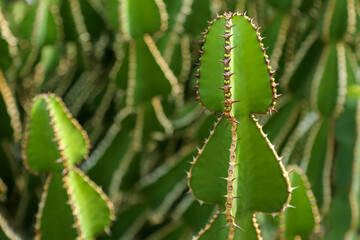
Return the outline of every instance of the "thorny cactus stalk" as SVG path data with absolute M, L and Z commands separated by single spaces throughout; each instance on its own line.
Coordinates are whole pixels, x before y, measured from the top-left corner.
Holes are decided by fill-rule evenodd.
M 112 204 L 102 190 L 83 173 L 76 165 L 86 157 L 89 151 L 89 141 L 86 133 L 75 119 L 73 119 L 61 99 L 52 94 L 42 94 L 34 98 L 23 146 L 23 156 L 26 166 L 33 172 L 37 174 L 46 173 L 50 173 L 47 177 L 39 206 L 35 228 L 36 232 L 36 239 L 72 239 L 77 236 L 81 239 L 91 239 L 97 234 L 108 228 L 112 220 L 114 220 L 114 210 Z
M 219 211 L 205 229 L 198 234 L 197 239 L 261 239 L 260 231 L 256 219 L 255 212 L 262 212 L 272 214 L 282 213 L 289 206 L 290 196 L 293 189 L 290 185 L 288 174 L 275 150 L 258 122 L 258 118 L 269 112 L 275 111 L 276 100 L 278 98 L 274 76 L 275 71 L 271 70 L 270 62 L 259 32 L 259 28 L 254 25 L 253 20 L 244 13 L 226 13 L 209 22 L 210 26 L 204 31 L 203 45 L 200 51 L 201 55 L 197 72 L 197 91 L 198 99 L 204 108 L 219 116 L 210 135 L 194 159 L 188 177 L 190 190 L 198 201 L 219 205 Z M 218 227 L 223 227 L 227 230 L 218 231 Z

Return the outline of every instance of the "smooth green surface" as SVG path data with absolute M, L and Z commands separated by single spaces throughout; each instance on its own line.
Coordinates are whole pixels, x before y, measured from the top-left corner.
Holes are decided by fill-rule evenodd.
M 237 201 L 236 214 L 241 214 L 250 211 L 250 212 L 259 211 L 267 213 L 278 212 L 283 208 L 288 196 L 287 187 L 287 183 L 283 175 L 281 168 L 268 144 L 259 131 L 252 119 L 248 118 L 243 120 L 241 124 L 237 126 L 237 136 L 240 138 L 237 143 L 236 154 L 236 161 L 239 165 L 235 167 L 235 173 L 237 189 L 235 191 L 235 196 L 239 196 L 241 198 Z
M 125 34 L 129 35 L 133 38 L 137 38 L 141 37 L 146 33 L 153 33 L 160 30 L 161 21 L 159 9 L 157 5 L 154 0 L 146 0 L 148 1 L 140 0 L 121 0 L 121 13 L 123 21 L 122 22 L 122 29 Z
M 264 61 L 264 57 L 263 52 L 260 48 L 260 44 L 257 38 L 256 32 L 249 22 L 242 16 L 236 16 L 232 18 L 232 24 L 237 26 L 232 28 L 233 36 L 230 41 L 233 47 L 237 47 L 231 51 L 231 63 L 232 73 L 236 73 L 231 77 L 232 95 L 232 99 L 241 102 L 234 103 L 232 113 L 236 118 L 241 117 L 247 117 L 251 113 L 265 113 L 272 102 L 273 98 L 272 88 L 270 84 L 270 76 L 266 65 Z
M 309 183 L 307 181 L 306 175 L 297 167 L 292 166 L 288 169 L 294 169 L 290 176 L 290 178 L 292 185 L 298 187 L 298 188 L 293 191 L 291 198 L 290 204 L 297 208 L 290 208 L 285 211 L 285 233 L 286 239 L 295 239 L 296 236 L 300 236 L 302 240 L 303 239 L 308 239 L 313 231 L 315 224 L 314 207 L 311 202 L 308 192 L 311 191 Z
M 323 181 L 324 169 L 328 170 L 331 166 L 328 166 L 325 161 L 327 152 L 329 134 L 331 134 L 330 129 L 330 120 L 326 119 L 320 119 L 320 127 L 317 131 L 315 139 L 315 141 L 312 146 L 308 146 L 311 148 L 311 153 L 308 166 L 306 171 L 306 175 L 307 175 L 318 204 L 319 207 L 321 207 L 324 199 L 323 194 L 324 183 Z
M 12 59 L 9 52 L 9 47 L 7 42 L 2 38 L 1 33 L 0 36 L 0 56 L 1 54 L 0 63 L 0 68 L 5 70 L 9 68 L 10 67 L 12 63 Z
M 317 103 L 317 108 L 320 112 L 322 114 L 329 117 L 332 115 L 337 104 L 338 88 L 339 88 L 338 59 L 336 45 L 332 43 L 330 49 L 325 48 L 322 56 L 327 58 L 321 77 L 320 82 L 318 89 L 315 90 L 317 93 L 316 99 Z M 319 65 L 320 68 L 324 66 Z
M 80 227 L 86 239 L 91 239 L 97 234 L 101 232 L 110 225 L 111 221 L 111 215 L 110 210 L 107 203 L 99 194 L 89 183 L 89 182 L 80 175 L 78 168 L 73 170 L 69 170 L 68 174 L 64 178 L 64 180 L 67 184 L 71 194 L 70 198 L 72 199 L 74 205 L 78 212 L 78 218 Z
M 225 215 L 218 215 L 215 220 L 211 226 L 208 231 L 204 232 L 199 238 L 199 240 L 210 240 L 223 239 L 227 239 L 227 238 L 229 231 L 229 227 L 225 227 L 224 229 L 220 229 L 223 227 L 227 224 L 226 220 Z
M 215 21 L 211 27 L 207 35 L 205 44 L 203 49 L 204 53 L 201 57 L 200 76 L 199 83 L 200 87 L 198 91 L 199 91 L 201 101 L 204 106 L 210 110 L 221 113 L 224 112 L 224 103 L 220 103 L 225 100 L 224 91 L 218 88 L 224 86 L 224 77 L 220 74 L 224 73 L 224 65 L 218 60 L 222 60 L 224 57 L 224 48 L 223 48 L 225 41 L 222 37 L 219 37 L 219 35 L 223 35 L 225 30 L 225 25 L 224 27 L 225 20 L 221 18 Z
M 142 102 L 151 100 L 153 96 L 160 95 L 165 96 L 169 94 L 171 90 L 170 82 L 166 79 L 164 74 L 159 67 L 156 62 L 148 47 L 142 38 L 139 38 L 134 44 L 136 44 L 135 56 L 136 58 L 136 76 L 134 94 L 134 104 L 137 105 Z M 152 74 L 146 74 L 150 72 Z
M 130 228 L 135 225 L 136 226 L 137 221 L 138 221 L 142 222 L 140 218 L 144 218 L 147 212 L 147 204 L 144 202 L 137 202 L 125 207 L 117 213 L 117 217 L 116 215 L 117 220 L 111 227 L 111 231 L 112 235 L 111 236 L 115 239 L 121 239 L 121 237 L 125 234 L 128 229 L 132 229 Z M 103 236 L 105 237 L 99 237 L 99 239 L 108 239 L 108 237 Z M 122 221 L 122 220 L 126 220 L 127 221 Z
M 329 28 L 330 29 L 324 30 L 329 33 L 329 36 L 325 36 L 325 37 L 329 37 L 332 41 L 338 41 L 343 38 L 346 32 L 347 32 L 347 28 L 349 24 L 348 20 L 349 14 L 349 9 L 347 9 L 348 5 L 348 0 L 335 0 L 335 6 L 333 12 L 332 11 Z M 353 1 L 353 5 L 355 2 L 355 0 L 351 0 L 349 1 Z M 333 1 L 328 1 L 328 6 L 329 4 Z M 328 14 L 327 11 L 326 14 Z M 352 8 L 351 11 L 353 10 Z
M 159 176 L 155 182 L 145 187 L 144 190 L 145 195 L 149 203 L 153 209 L 161 208 L 161 204 L 167 204 L 166 200 L 169 195 L 174 194 L 172 191 L 176 185 L 185 179 L 186 175 L 184 169 L 190 168 L 188 163 L 192 160 L 192 156 L 196 153 L 192 153 L 188 154 L 177 160 L 176 164 L 172 166 L 168 166 L 168 164 L 163 165 L 162 168 L 158 169 L 158 174 L 162 170 L 167 173 Z M 184 190 L 186 185 L 184 183 Z
M 53 171 L 59 163 L 55 163 L 61 156 L 59 151 L 57 142 L 53 140 L 55 136 L 50 121 L 49 113 L 47 109 L 47 105 L 45 100 L 46 96 L 41 96 L 36 98 L 33 104 L 30 117 L 31 120 L 29 128 L 28 136 L 28 140 L 25 140 L 26 147 L 24 150 L 27 160 L 26 160 L 29 166 L 33 171 L 40 172 L 44 172 Z
M 227 173 L 229 158 L 229 151 L 227 150 L 230 146 L 231 142 L 231 127 L 229 124 L 226 128 L 227 122 L 223 117 L 222 119 L 216 128 L 213 136 L 209 138 L 209 142 L 191 170 L 190 186 L 195 197 L 203 201 L 210 203 L 224 204 L 225 198 L 222 196 L 226 194 L 226 181 L 219 178 L 222 177 L 227 177 Z
M 64 187 L 62 180 L 61 172 L 57 171 L 50 175 L 49 174 L 47 181 L 50 181 L 47 191 L 42 193 L 47 196 L 42 210 L 40 224 L 40 228 L 36 230 L 39 231 L 39 236 L 41 236 L 41 239 L 48 240 L 76 239 L 77 235 L 77 230 L 73 226 L 75 220 L 70 205 L 67 203 L 69 200 L 66 190 Z
M 2 94 L 0 92 L 0 122 L 1 126 L 0 131 L 0 138 L 5 138 L 12 139 L 13 137 L 14 130 L 12 128 L 10 120 L 11 121 L 10 115 L 8 114 L 8 110 Z
M 33 29 L 32 37 L 33 43 L 34 44 L 38 47 L 42 47 L 46 45 L 47 44 L 54 44 L 56 41 L 58 37 L 57 28 L 57 26 L 55 22 L 55 18 L 52 13 L 50 9 L 52 4 L 51 5 L 50 0 L 41 1 L 41 0 L 39 2 L 39 3 L 36 15 L 34 28 Z M 40 6 L 41 8 L 42 11 L 38 11 Z
M 130 146 L 132 138 L 131 136 L 133 125 L 128 123 L 135 121 L 133 115 L 123 120 L 121 124 L 121 129 L 117 132 L 110 132 L 107 134 L 111 135 L 116 134 L 112 139 L 104 139 L 104 143 L 99 143 L 105 148 L 102 153 L 94 152 L 95 155 L 90 156 L 90 161 L 96 161 L 96 164 L 87 172 L 88 176 L 103 188 L 106 193 L 108 193 L 111 181 L 114 176 L 114 173 L 118 167 L 127 151 Z
M 86 144 L 86 140 L 83 135 L 86 134 L 83 129 L 79 129 L 80 125 L 78 126 L 74 125 L 71 118 L 66 113 L 67 109 L 64 108 L 56 97 L 51 95 L 48 97 L 49 101 L 49 105 L 51 108 L 51 110 L 54 114 L 53 119 L 55 123 L 56 128 L 59 130 L 58 134 L 60 138 L 60 143 L 64 145 L 64 149 L 65 159 L 70 167 L 77 163 L 81 162 L 88 153 L 89 152 L 88 147 Z
M 352 226 L 351 226 L 353 219 L 356 215 L 355 210 L 355 205 L 351 202 L 353 197 L 355 197 L 354 192 L 350 191 L 352 184 L 358 184 L 353 182 L 359 179 L 355 178 L 353 179 L 354 169 L 359 163 L 359 156 L 356 156 L 356 142 L 359 140 L 357 134 L 358 123 L 356 118 L 358 117 L 358 101 L 354 99 L 348 98 L 343 112 L 336 121 L 335 128 L 335 137 L 338 144 L 335 160 L 334 189 L 334 193 L 335 195 L 330 207 L 329 214 L 327 217 L 326 221 L 329 225 L 329 232 L 325 235 L 325 239 L 329 239 L 333 240 L 338 239 L 343 239 Z M 339 219 L 343 219 L 340 222 Z M 353 231 L 357 231 L 354 228 Z

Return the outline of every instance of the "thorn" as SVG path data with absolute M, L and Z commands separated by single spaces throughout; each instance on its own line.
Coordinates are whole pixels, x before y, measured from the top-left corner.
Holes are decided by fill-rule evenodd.
M 109 227 L 106 227 L 104 230 L 107 236 L 111 236 L 111 231 Z
M 207 29 L 205 29 L 205 31 L 199 34 L 205 35 L 210 31 Z
M 288 204 L 287 207 L 292 208 L 294 208 L 295 210 L 296 207 L 292 205 Z
M 60 158 L 56 160 L 56 163 L 62 163 L 62 158 Z
M 235 48 L 236 48 L 236 46 L 230 47 L 232 46 L 224 46 L 224 49 L 229 52 L 230 51 Z
M 225 215 L 225 212 L 220 212 L 218 213 L 216 214 L 218 215 Z
M 194 64 L 197 66 L 200 66 L 202 64 L 199 62 Z
M 227 73 L 222 73 L 222 74 L 225 78 L 226 79 L 230 79 L 231 76 L 235 74 L 234 73 L 226 72 Z
M 296 186 L 294 187 L 289 188 L 292 190 L 290 191 L 292 191 L 300 187 L 301 186 Z
M 198 50 L 198 52 L 202 55 L 204 52 L 202 50 Z
M 233 223 L 234 226 L 240 230 L 245 231 L 244 229 L 239 226 L 235 223 Z
M 218 230 L 222 230 L 228 227 L 229 225 L 227 223 L 226 225 L 218 229 Z
M 234 120 L 235 123 L 240 124 L 240 122 L 236 120 Z
M 199 79 L 200 78 L 200 74 L 198 72 L 197 74 L 196 72 L 195 77 Z
M 216 18 L 219 19 L 220 17 L 220 16 L 217 12 L 216 14 Z
M 294 172 L 295 169 L 292 169 L 292 170 L 288 172 L 288 175 Z
M 62 176 L 63 176 L 67 175 L 68 171 L 68 169 L 66 167 L 62 172 Z
M 206 22 L 211 25 L 215 22 L 212 21 L 208 21 Z
M 241 102 L 239 100 L 235 100 L 230 103 L 234 103 Z
M 276 213 L 272 213 L 271 215 L 272 217 L 272 222 L 273 224 L 276 216 Z

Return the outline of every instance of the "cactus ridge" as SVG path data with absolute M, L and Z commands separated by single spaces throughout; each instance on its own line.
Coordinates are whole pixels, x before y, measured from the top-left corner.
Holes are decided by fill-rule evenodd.
M 227 237 L 233 239 L 240 237 L 261 239 L 260 230 L 254 212 L 258 211 L 275 214 L 282 212 L 289 206 L 292 189 L 287 172 L 273 144 L 269 141 L 260 124 L 257 117 L 275 111 L 276 101 L 278 97 L 274 76 L 275 72 L 271 67 L 259 30 L 248 16 L 244 13 L 230 13 L 224 12 L 222 16 L 218 15 L 215 20 L 209 22 L 210 26 L 204 31 L 203 45 L 199 51 L 201 55 L 196 75 L 196 95 L 203 108 L 208 110 L 214 114 L 219 114 L 218 119 L 205 142 L 192 163 L 188 177 L 190 191 L 200 203 L 204 202 L 217 203 L 220 207 L 222 216 L 215 225 L 224 224 L 223 228 L 228 228 Z M 269 191 L 269 188 L 280 190 L 277 196 L 271 191 L 265 196 L 273 203 L 269 204 L 257 195 L 259 191 Z M 203 178 L 204 168 L 209 168 L 212 173 L 207 178 L 208 183 Z M 263 164 L 271 166 L 273 173 L 261 168 Z M 273 185 L 267 182 L 274 178 L 277 183 Z M 217 181 L 213 178 L 222 178 L 226 183 Z M 221 144 L 217 142 L 225 137 L 230 139 L 223 140 Z M 255 153 L 261 148 L 265 153 Z M 261 206 L 255 206 L 254 201 L 258 202 Z M 236 231 L 237 228 L 245 231 Z
M 203 108 L 208 110 L 214 114 L 220 111 L 222 116 L 223 114 L 229 122 L 239 122 L 237 118 L 237 111 L 232 110 L 233 108 L 233 104 L 242 100 L 232 100 L 232 89 L 236 83 L 236 72 L 232 68 L 233 63 L 231 62 L 232 58 L 231 53 L 237 46 L 232 42 L 234 38 L 233 29 L 236 25 L 233 22 L 233 17 L 238 16 L 244 17 L 251 25 L 254 30 L 255 30 L 260 49 L 263 53 L 264 61 L 270 77 L 270 84 L 272 91 L 273 98 L 271 103 L 267 110 L 263 113 L 257 113 L 263 115 L 269 112 L 270 114 L 277 109 L 275 109 L 276 101 L 280 95 L 277 92 L 276 86 L 279 84 L 275 82 L 274 76 L 275 72 L 270 65 L 269 57 L 266 53 L 267 49 L 262 42 L 263 38 L 259 32 L 260 28 L 256 26 L 253 22 L 254 19 L 247 16 L 246 13 L 240 13 L 224 12 L 223 15 L 217 15 L 217 17 L 211 21 L 208 21 L 209 27 L 202 33 L 204 36 L 200 42 L 202 43 L 201 50 L 198 51 L 201 55 L 197 64 L 199 66 L 195 75 L 197 79 L 195 89 L 196 89 L 197 99 L 202 104 Z M 211 26 L 217 21 L 221 20 L 225 20 L 224 27 L 225 25 L 224 33 L 218 36 L 224 38 L 224 51 L 223 58 L 218 60 L 223 64 L 223 71 L 221 74 L 223 77 L 223 86 L 217 88 L 223 91 L 224 97 L 223 101 L 220 102 L 224 104 L 224 109 L 217 109 L 215 110 L 208 106 L 206 102 L 203 101 L 202 95 L 200 89 L 200 82 L 202 82 L 201 73 L 203 56 L 206 50 L 205 45 L 209 34 L 211 30 Z M 207 82 L 207 79 L 203 80 Z

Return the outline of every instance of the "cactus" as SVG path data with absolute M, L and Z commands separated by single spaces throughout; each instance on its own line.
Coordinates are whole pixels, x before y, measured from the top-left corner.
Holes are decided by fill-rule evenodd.
M 87 156 L 89 149 L 89 141 L 85 132 L 78 123 L 70 114 L 61 100 L 53 94 L 44 94 L 38 96 L 34 99 L 28 124 L 23 147 L 23 157 L 26 165 L 33 173 L 49 173 L 44 188 L 39 207 L 39 211 L 37 215 L 36 234 L 36 239 L 54 239 L 56 236 L 62 239 L 70 239 L 74 238 L 78 235 L 81 239 L 91 239 L 97 234 L 109 227 L 111 220 L 114 220 L 114 212 L 112 204 L 102 190 L 83 173 L 76 165 Z M 51 219 L 57 219 L 56 223 Z
M 275 110 L 276 99 L 278 98 L 274 76 L 274 72 L 271 68 L 260 34 L 251 19 L 244 14 L 236 13 L 225 13 L 212 21 L 204 33 L 203 45 L 200 51 L 201 55 L 200 66 L 197 71 L 197 89 L 198 99 L 204 107 L 214 113 L 220 114 L 209 137 L 194 159 L 189 175 L 189 186 L 193 194 L 199 201 L 218 204 L 225 217 L 228 228 L 228 239 L 236 239 L 242 237 L 249 239 L 260 237 L 260 232 L 253 214 L 257 211 L 269 213 L 276 213 L 284 211 L 290 200 L 291 188 L 287 172 L 274 148 L 265 135 L 256 117 Z
M 62 239 L 73 239 L 96 235 L 96 239 L 175 239 L 228 239 L 231 225 L 236 238 L 258 238 L 257 229 L 264 239 L 298 238 L 315 239 L 357 239 L 359 230 L 359 126 L 358 112 L 360 47 L 359 28 L 359 3 L 355 0 L 123 0 L 50 0 L 18 1 L 1 0 L 0 9 L 0 206 L 2 229 L 14 229 L 1 238 L 55 238 L 62 229 Z M 31 113 L 32 100 L 36 95 L 38 103 L 55 97 L 48 92 L 58 95 L 89 135 L 93 148 L 84 149 L 84 134 L 59 135 L 60 142 L 70 143 L 70 149 L 60 146 L 49 123 L 58 124 L 50 121 L 45 109 L 37 120 L 44 120 L 44 126 L 28 140 L 28 160 L 22 159 L 21 143 L 37 126 L 24 129 L 23 124 Z M 227 29 L 224 15 L 215 20 L 206 34 L 206 41 L 201 39 L 200 32 L 217 13 L 215 12 L 246 12 L 255 19 L 249 22 L 240 13 L 230 17 L 233 27 Z M 108 215 L 108 222 L 97 225 L 88 214 L 91 207 Z M 38 154 L 57 160 L 63 154 L 70 156 L 71 162 L 42 161 Z M 115 219 L 110 227 L 109 207 L 105 203 L 110 200 L 114 206 Z M 276 83 L 272 83 L 266 54 L 271 61 L 271 67 L 276 69 Z M 235 151 L 234 172 L 228 175 L 230 155 Z M 192 194 L 188 194 L 185 171 L 189 171 Z M 276 160 L 278 155 L 288 171 L 291 187 L 286 172 Z M 94 203 L 86 202 L 83 196 L 96 196 Z M 224 38 L 226 29 L 232 34 L 227 44 Z M 194 65 L 199 57 L 198 48 L 203 52 L 199 66 Z M 236 146 L 232 148 L 233 132 L 236 132 Z M 272 187 L 264 189 L 266 179 L 279 181 L 268 181 Z M 233 76 L 224 84 L 226 71 Z M 199 157 L 194 152 L 195 146 L 201 146 Z M 187 165 L 193 154 L 197 163 Z M 295 187 L 290 203 L 288 191 Z M 191 87 L 196 80 L 199 88 L 194 91 Z M 34 138 L 44 141 L 44 145 L 38 145 Z M 56 215 L 55 209 L 62 211 L 61 218 Z M 229 58 L 224 59 L 225 51 L 230 51 Z M 281 211 L 289 204 L 296 207 Z M 39 138 L 38 132 L 50 134 Z M 265 55 L 260 43 L 267 47 Z M 83 145 L 74 151 L 75 144 Z M 237 178 L 232 182 L 227 181 L 233 176 Z M 277 194 L 277 201 L 270 200 Z M 199 79 L 193 77 L 199 71 Z M 107 234 L 97 235 L 104 230 Z M 264 113 L 271 110 L 272 115 Z M 234 224 L 245 230 L 237 229 Z M 198 97 L 200 104 L 194 101 Z
M 316 200 L 313 193 L 312 193 L 310 184 L 305 174 L 299 167 L 293 165 L 288 167 L 289 171 L 293 171 L 290 177 L 291 182 L 299 189 L 292 193 L 292 198 L 290 202 L 293 206 L 297 206 L 297 209 L 290 209 L 284 213 L 280 217 L 280 229 L 281 233 L 280 238 L 283 239 L 296 239 L 296 237 L 307 238 L 313 237 L 314 238 L 319 237 L 321 219 L 318 207 L 317 208 Z

